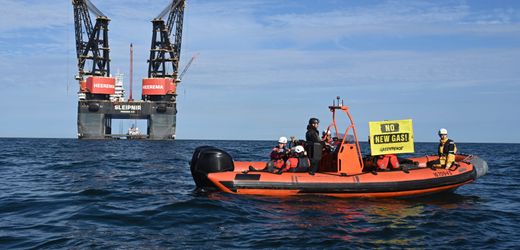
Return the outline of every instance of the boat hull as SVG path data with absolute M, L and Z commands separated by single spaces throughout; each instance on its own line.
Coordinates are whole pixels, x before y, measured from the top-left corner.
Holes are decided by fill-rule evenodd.
M 321 172 L 314 174 L 285 172 L 281 174 L 277 174 L 261 171 L 252 171 L 248 169 L 264 169 L 266 162 L 234 162 L 234 170 L 207 174 L 207 179 L 217 189 L 228 193 L 250 195 L 284 196 L 297 195 L 322 195 L 346 198 L 382 198 L 405 197 L 415 197 L 445 192 L 452 192 L 461 186 L 472 182 L 484 174 L 471 162 L 484 162 L 479 157 L 459 156 L 458 166 L 451 169 L 445 169 L 413 166 L 406 167 L 402 170 L 364 172 L 356 175 L 345 175 L 335 172 Z M 420 163 L 419 165 L 435 158 L 435 156 L 427 156 L 418 158 L 411 158 L 416 162 Z
M 454 190 L 459 187 L 475 180 L 476 172 L 471 166 L 462 166 L 455 170 L 422 168 L 404 171 L 370 172 L 346 177 L 336 173 L 317 173 L 312 176 L 307 173 L 291 173 L 287 172 L 280 175 L 265 172 L 251 171 L 246 173 L 238 172 L 232 172 L 212 173 L 208 174 L 208 179 L 217 187 L 224 192 L 240 194 L 265 195 L 293 195 L 312 194 L 327 195 L 339 197 L 375 197 L 380 198 L 397 197 L 418 196 Z M 234 162 L 239 170 L 244 165 L 252 166 L 257 165 L 243 162 Z
M 222 150 L 211 147 L 200 147 L 195 152 L 191 162 L 191 171 L 198 188 L 207 189 L 213 188 L 229 193 L 237 194 L 279 196 L 298 195 L 324 195 L 348 198 L 382 198 L 423 196 L 443 192 L 451 192 L 461 186 L 472 182 L 487 172 L 487 163 L 476 156 L 457 155 L 455 164 L 449 169 L 431 167 L 429 163 L 433 162 L 439 158 L 435 156 L 427 156 L 415 158 L 401 159 L 403 163 L 399 169 L 389 170 L 378 170 L 368 167 L 361 173 L 348 175 L 340 172 L 326 171 L 319 171 L 312 175 L 306 172 L 293 172 L 273 173 L 265 171 L 267 162 L 247 162 L 233 161 L 230 155 Z

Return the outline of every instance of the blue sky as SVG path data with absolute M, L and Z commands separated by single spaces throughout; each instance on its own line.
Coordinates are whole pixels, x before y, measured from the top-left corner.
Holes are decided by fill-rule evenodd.
M 520 142 L 518 127 L 520 120 L 520 1 L 358 1 L 352 0 L 294 1 L 214 1 L 188 0 L 184 26 L 181 67 L 196 53 L 200 53 L 179 86 L 177 138 L 182 139 L 275 139 L 281 135 L 303 137 L 308 119 L 315 116 L 321 118 L 323 127 L 331 120 L 327 107 L 338 94 L 351 108 L 361 139 L 368 137 L 368 121 L 413 118 L 416 141 L 437 141 L 436 132 L 440 127 L 448 128 L 451 138 L 461 142 Z M 72 7 L 70 1 L 0 0 L 0 105 L 4 111 L 0 119 L 0 137 L 75 137 L 77 101 L 76 62 Z M 129 72 L 129 44 L 134 43 L 134 96 L 140 96 L 140 81 L 146 74 L 151 34 L 151 20 L 168 4 L 168 0 L 139 1 L 91 0 L 94 4 L 112 20 L 110 24 L 111 67 L 113 71 Z

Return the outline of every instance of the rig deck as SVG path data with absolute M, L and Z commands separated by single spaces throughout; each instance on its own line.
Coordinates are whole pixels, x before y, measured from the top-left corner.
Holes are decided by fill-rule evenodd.
M 103 100 L 80 100 L 78 103 L 78 138 L 83 139 L 108 139 L 125 137 L 129 139 L 171 140 L 175 139 L 176 119 L 176 102 L 149 101 L 114 102 Z M 112 119 L 146 119 L 148 123 L 146 135 L 142 135 L 138 137 L 128 138 L 128 135 L 124 135 L 112 134 Z

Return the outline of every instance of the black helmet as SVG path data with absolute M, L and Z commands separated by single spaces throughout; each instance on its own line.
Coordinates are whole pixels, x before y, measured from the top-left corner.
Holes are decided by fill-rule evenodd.
M 319 124 L 319 119 L 317 118 L 310 118 L 309 121 L 309 125 L 317 123 Z

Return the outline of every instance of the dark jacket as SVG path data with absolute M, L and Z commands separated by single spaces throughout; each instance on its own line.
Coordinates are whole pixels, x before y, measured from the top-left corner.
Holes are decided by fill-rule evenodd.
M 306 141 L 309 142 L 320 143 L 321 141 L 319 134 L 319 131 L 312 126 L 313 125 L 308 125 L 307 128 L 306 137 Z
M 277 160 L 281 159 L 286 160 L 288 156 L 288 151 L 286 147 L 280 148 L 279 146 L 275 146 L 277 147 L 274 147 L 270 154 L 271 161 L 272 160 Z
M 320 132 L 311 125 L 308 125 L 307 128 L 306 137 L 306 141 L 305 150 L 307 151 L 309 158 L 313 161 L 317 162 L 321 159 L 322 147 L 324 143 L 320 138 L 319 133 Z M 317 168 L 317 163 L 314 163 L 315 167 L 310 171 L 316 172 Z

